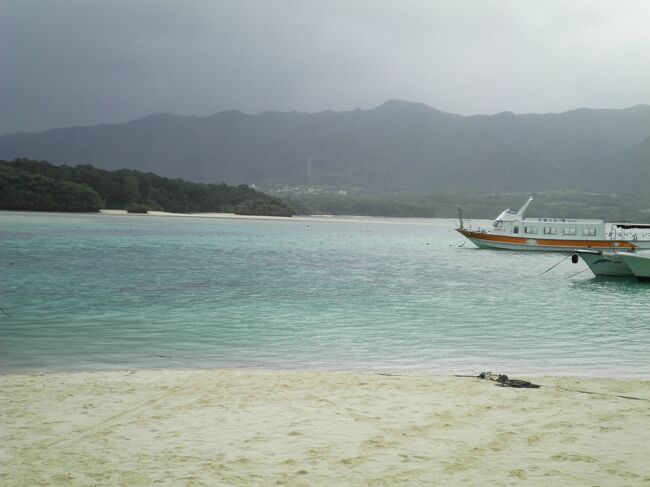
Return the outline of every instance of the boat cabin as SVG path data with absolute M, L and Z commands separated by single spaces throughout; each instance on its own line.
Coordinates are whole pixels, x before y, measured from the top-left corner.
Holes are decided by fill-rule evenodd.
M 494 221 L 491 229 L 491 233 L 522 237 L 576 240 L 602 240 L 606 238 L 606 223 L 602 220 L 559 218 L 525 218 L 525 212 L 533 199 L 532 197 L 517 211 L 509 209 L 502 212 Z

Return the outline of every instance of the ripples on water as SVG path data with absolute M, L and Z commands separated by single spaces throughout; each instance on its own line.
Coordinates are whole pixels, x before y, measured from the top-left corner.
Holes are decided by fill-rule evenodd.
M 538 275 L 562 259 L 562 254 L 478 250 L 454 232 L 451 220 L 350 219 L 346 221 L 273 221 L 12 213 L 0 213 L 0 304 L 10 316 L 0 316 L 0 371 L 80 370 L 138 368 L 257 367 L 401 372 L 472 373 L 487 370 L 515 373 L 650 377 L 650 285 L 630 280 L 600 280 L 587 271 L 570 278 L 585 267 L 567 260 L 543 276 Z

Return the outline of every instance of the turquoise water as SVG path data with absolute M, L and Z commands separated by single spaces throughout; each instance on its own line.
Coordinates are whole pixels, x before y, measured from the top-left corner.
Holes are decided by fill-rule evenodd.
M 452 220 L 348 218 L 344 221 L 278 221 L 0 212 L 0 305 L 9 316 L 0 315 L 0 371 L 85 370 L 228 367 L 444 373 L 475 373 L 488 370 L 517 374 L 560 374 L 650 378 L 650 285 L 630 280 L 596 280 L 589 271 L 570 277 L 586 267 L 566 260 L 543 276 L 538 275 L 564 258 L 561 254 L 479 250 L 454 232 Z

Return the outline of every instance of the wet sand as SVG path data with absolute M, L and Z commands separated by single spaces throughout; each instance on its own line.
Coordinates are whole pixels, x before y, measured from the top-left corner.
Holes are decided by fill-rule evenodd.
M 650 381 L 602 379 L 535 378 L 541 389 L 496 388 L 491 382 L 465 378 L 339 373 L 222 370 L 208 371 L 163 371 L 0 375 L 0 483 L 4 486 L 47 485 L 354 485 L 456 485 L 623 486 L 650 485 Z M 646 400 L 625 399 L 616 395 L 639 397 Z M 590 395 L 566 388 L 599 393 Z

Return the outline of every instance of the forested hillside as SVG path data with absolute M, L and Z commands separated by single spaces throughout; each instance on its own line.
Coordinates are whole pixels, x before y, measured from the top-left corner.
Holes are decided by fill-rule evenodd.
M 231 186 L 224 184 L 200 184 L 161 177 L 154 174 L 125 169 L 116 171 L 98 169 L 90 165 L 65 166 L 55 166 L 44 161 L 17 159 L 13 161 L 0 161 L 0 208 L 18 210 L 63 211 L 96 211 L 102 208 L 152 210 L 189 213 L 196 212 L 230 212 L 245 214 L 291 216 L 294 210 L 277 198 L 257 191 L 245 185 Z

